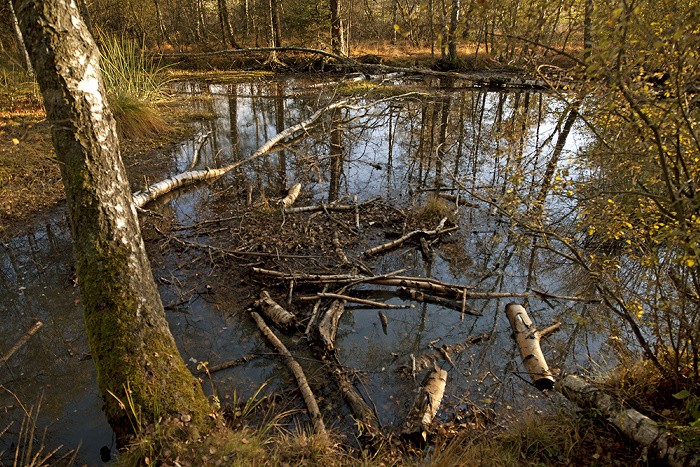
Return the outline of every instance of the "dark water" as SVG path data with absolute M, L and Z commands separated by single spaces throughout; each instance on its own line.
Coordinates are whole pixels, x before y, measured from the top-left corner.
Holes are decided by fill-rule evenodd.
M 387 203 L 401 209 L 424 204 L 429 194 L 423 190 L 439 185 L 450 188 L 465 187 L 487 199 L 500 199 L 517 186 L 525 205 L 536 192 L 556 140 L 565 105 L 550 94 L 523 90 L 512 92 L 483 89 L 454 89 L 436 81 L 391 92 L 419 92 L 401 99 L 371 104 L 381 96 L 360 98 L 355 109 L 329 113 L 305 138 L 249 163 L 210 185 L 183 191 L 149 207 L 186 225 L 227 214 L 226 203 L 242 202 L 248 186 L 271 195 L 292 184 L 303 183 L 303 199 L 310 204 L 346 196 L 365 200 L 379 195 Z M 470 301 L 484 316 L 461 319 L 459 313 L 436 305 L 416 303 L 414 308 L 384 310 L 390 324 L 385 335 L 376 310 L 349 305 L 341 321 L 337 343 L 342 364 L 360 371 L 364 392 L 372 398 L 384 425 L 398 425 L 410 406 L 419 381 L 398 377 L 393 368 L 427 351 L 431 342 L 454 344 L 482 332 L 493 333 L 492 339 L 455 357 L 446 392 L 440 417 L 445 420 L 474 405 L 500 413 L 545 410 L 559 399 L 538 393 L 527 381 L 503 308 L 512 300 L 526 305 L 533 321 L 543 327 L 558 319 L 564 325 L 542 345 L 551 368 L 571 371 L 602 355 L 606 339 L 585 326 L 589 305 L 553 300 L 496 299 Z M 13 239 L 0 249 L 0 304 L 4 349 L 9 348 L 38 317 L 45 325 L 8 363 L 0 383 L 0 414 L 4 425 L 24 415 L 16 400 L 30 406 L 43 394 L 38 426 L 48 427 L 48 444 L 75 447 L 81 442 L 81 461 L 99 466 L 99 448 L 112 445 L 112 435 L 101 412 L 92 363 L 83 356 L 88 353 L 78 292 L 74 286 L 69 235 L 65 223 L 57 217 L 28 236 Z M 539 249 L 536 253 L 486 204 L 460 191 L 479 208 L 462 207 L 456 217 L 461 230 L 439 248 L 434 262 L 424 262 L 418 249 L 402 247 L 373 261 L 376 274 L 407 268 L 406 275 L 433 277 L 447 282 L 471 285 L 484 292 L 526 292 L 530 286 L 567 296 L 583 292 L 579 277 L 569 265 Z M 180 352 L 195 372 L 199 362 L 220 363 L 252 352 L 269 353 L 253 323 L 241 309 L 253 300 L 232 285 L 225 269 L 209 263 L 204 253 L 175 251 L 149 242 L 155 275 Z M 175 91 L 201 97 L 191 104 L 216 115 L 214 120 L 197 123 L 201 132 L 210 132 L 195 168 L 223 166 L 246 157 L 277 132 L 310 116 L 320 106 L 337 98 L 338 86 L 312 86 L 305 80 L 293 79 L 278 82 L 229 85 L 180 84 Z M 260 358 L 240 367 L 216 373 L 203 385 L 210 393 L 212 384 L 223 403 L 250 396 L 265 382 L 264 395 L 292 387 L 290 374 L 277 358 Z M 347 413 L 317 366 L 308 364 L 309 381 L 322 397 L 321 408 L 328 425 L 351 429 Z M 586 167 L 573 156 L 589 140 L 582 127 L 574 125 L 559 162 L 557 176 L 573 183 L 586 173 Z M 548 216 L 566 225 L 573 223 L 569 199 L 548 197 Z M 173 154 L 180 172 L 191 166 L 195 141 L 186 141 Z M 311 357 L 302 338 L 285 341 L 294 354 Z M 408 304 L 388 292 L 386 303 Z M 0 441 L 1 451 L 13 436 L 6 434 Z

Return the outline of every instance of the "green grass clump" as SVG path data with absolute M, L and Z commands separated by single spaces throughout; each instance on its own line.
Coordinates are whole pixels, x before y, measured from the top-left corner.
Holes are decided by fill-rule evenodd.
M 170 80 L 164 68 L 155 63 L 138 50 L 135 42 L 104 36 L 101 39 L 101 66 L 109 103 L 116 120 L 120 136 L 128 138 L 149 137 L 167 129 L 167 124 L 156 108 L 156 104 L 163 101 L 166 96 L 165 86 Z

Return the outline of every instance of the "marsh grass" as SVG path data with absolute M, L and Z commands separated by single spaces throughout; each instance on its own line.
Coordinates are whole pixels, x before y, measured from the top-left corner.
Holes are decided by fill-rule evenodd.
M 17 399 L 18 405 L 24 412 L 20 427 L 12 444 L 12 452 L 0 451 L 0 464 L 5 465 L 6 456 L 11 457 L 13 467 L 69 466 L 74 464 L 78 453 L 78 449 L 65 451 L 62 444 L 50 450 L 45 444 L 47 431 L 45 427 L 42 431 L 37 425 L 43 397 L 39 396 L 37 404 L 26 409 L 24 405 Z M 0 429 L 0 439 L 13 433 L 14 422 L 10 422 Z M 12 396 L 17 397 L 9 391 Z
M 135 42 L 102 35 L 101 40 L 101 67 L 111 109 L 116 120 L 119 136 L 129 138 L 148 138 L 168 129 L 168 125 L 155 106 L 166 99 L 165 87 L 170 80 L 164 67 L 146 57 L 137 47 Z
M 446 217 L 451 220 L 454 214 L 454 208 L 449 205 L 451 204 L 442 198 L 435 196 L 430 196 L 427 200 L 424 205 L 416 207 L 414 211 L 414 219 L 420 224 L 433 229 L 440 220 Z

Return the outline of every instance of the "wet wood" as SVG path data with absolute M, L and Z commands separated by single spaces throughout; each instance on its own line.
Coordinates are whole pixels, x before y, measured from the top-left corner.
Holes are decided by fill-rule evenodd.
M 418 230 L 410 232 L 392 241 L 367 250 L 363 254 L 363 256 L 368 257 L 394 248 L 402 244 L 408 240 L 418 235 L 425 236 L 434 236 L 444 232 L 444 225 L 447 220 L 447 216 L 441 220 L 436 228 L 430 231 L 422 230 Z
M 556 389 L 579 407 L 597 410 L 607 421 L 615 426 L 628 437 L 652 450 L 656 456 L 664 463 L 671 466 L 695 466 L 700 465 L 700 456 L 696 450 L 691 451 L 683 447 L 674 436 L 669 433 L 661 426 L 646 416 L 631 408 L 625 408 L 623 402 L 579 377 L 574 375 L 567 375 L 556 383 Z
M 435 253 L 431 245 L 427 241 L 424 237 L 420 237 L 420 244 L 422 256 L 425 262 L 432 262 L 435 256 Z
M 295 316 L 273 300 L 267 291 L 263 290 L 260 295 L 260 299 L 255 302 L 253 306 L 260 309 L 265 316 L 269 319 L 279 328 L 284 331 L 290 331 L 296 324 L 296 320 Z
M 6 363 L 19 348 L 40 329 L 43 325 L 42 321 L 37 321 L 5 354 L 0 360 L 0 365 Z
M 397 294 L 402 297 L 422 302 L 432 303 L 474 316 L 482 316 L 482 313 L 460 301 L 450 299 L 425 293 L 419 290 L 405 287 L 399 287 L 397 290 Z M 466 296 L 465 292 L 462 296 Z
M 307 408 L 315 432 L 322 434 L 326 433 L 325 426 L 315 398 L 311 390 L 302 368 L 283 344 L 266 324 L 262 317 L 257 312 L 251 312 L 250 314 L 267 341 L 277 352 L 283 356 L 285 362 L 292 372 L 294 376 Z
M 297 300 L 314 300 L 318 298 L 327 298 L 344 300 L 350 302 L 366 305 L 373 308 L 396 309 L 401 309 L 410 308 L 410 306 L 389 304 L 340 294 L 330 293 L 325 293 L 321 292 L 314 296 L 304 297 L 298 297 Z
M 526 310 L 520 305 L 515 303 L 511 303 L 506 306 L 505 311 L 508 317 L 513 330 L 515 339 L 520 352 L 523 363 L 535 386 L 541 390 L 550 390 L 554 388 L 554 378 L 548 367 L 540 346 L 540 342 L 542 335 L 537 329 L 527 314 Z
M 199 374 L 214 373 L 222 370 L 236 367 L 248 362 L 256 358 L 258 358 L 258 354 L 251 353 L 230 361 L 215 365 L 209 366 L 205 369 L 204 368 L 199 371 Z
M 424 442 L 427 441 L 427 431 L 439 408 L 445 390 L 447 378 L 447 372 L 439 367 L 435 366 L 433 370 L 428 373 L 423 381 L 422 386 L 408 414 L 402 430 L 404 434 L 412 437 L 418 435 Z
M 489 337 L 489 333 L 483 333 L 476 336 L 468 338 L 466 342 L 450 345 L 443 345 L 440 350 L 431 351 L 416 358 L 411 359 L 411 361 L 396 368 L 395 372 L 400 373 L 406 376 L 412 376 L 414 373 L 435 365 L 439 360 L 445 360 L 445 354 L 451 358 L 477 344 L 486 341 Z
M 337 368 L 332 374 L 341 394 L 353 414 L 355 421 L 363 424 L 364 432 L 359 434 L 372 436 L 378 433 L 381 425 L 374 411 L 369 406 L 364 399 L 355 388 L 345 373 Z
M 385 314 L 380 310 L 378 312 L 378 316 L 380 320 L 382 327 L 383 332 L 386 336 L 387 335 L 388 325 L 388 320 Z
M 305 335 L 309 335 L 311 329 L 317 317 L 318 313 L 320 309 L 321 301 L 320 296 L 316 301 L 313 308 L 311 316 L 305 330 Z M 328 289 L 328 285 L 325 285 L 323 289 L 324 294 Z
M 302 185 L 298 183 L 288 190 L 288 194 L 282 199 L 277 203 L 285 210 L 294 203 L 300 194 Z
M 364 201 L 356 205 L 336 205 L 328 204 L 330 205 L 322 204 L 289 208 L 284 211 L 288 214 L 310 212 L 318 212 L 326 210 L 331 211 L 337 211 L 341 212 L 346 211 L 354 211 L 358 208 L 364 207 L 374 203 L 380 199 L 378 196 L 369 200 Z
M 339 321 L 345 309 L 345 304 L 343 300 L 334 300 L 329 308 L 324 313 L 313 334 L 315 339 L 320 346 L 321 350 L 320 354 L 324 358 L 328 357 L 335 351 L 335 341 L 337 334 Z

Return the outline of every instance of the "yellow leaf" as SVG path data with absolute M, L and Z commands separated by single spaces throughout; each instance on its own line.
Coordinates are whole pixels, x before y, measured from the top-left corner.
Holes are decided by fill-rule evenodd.
M 13 137 L 12 142 L 16 145 L 17 145 L 21 142 L 18 139 L 14 138 Z

